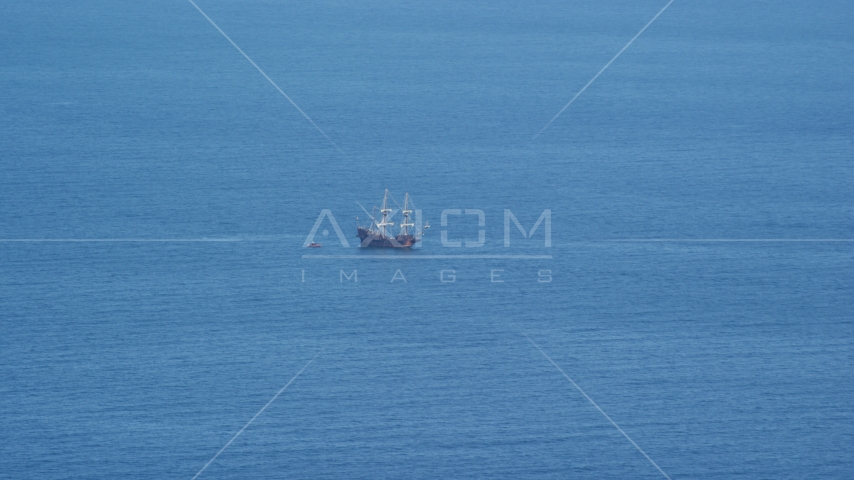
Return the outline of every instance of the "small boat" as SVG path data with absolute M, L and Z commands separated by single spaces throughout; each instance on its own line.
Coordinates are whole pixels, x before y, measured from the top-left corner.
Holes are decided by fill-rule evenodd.
M 310 248 L 319 248 L 323 245 L 321 244 L 312 242 L 307 246 Z

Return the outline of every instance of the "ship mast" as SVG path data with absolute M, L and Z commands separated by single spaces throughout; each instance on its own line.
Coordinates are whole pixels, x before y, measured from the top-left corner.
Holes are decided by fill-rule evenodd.
M 405 195 L 405 199 L 403 208 L 402 212 L 404 217 L 403 221 L 400 225 L 401 229 L 401 233 L 404 235 L 408 235 L 408 227 L 414 227 L 414 223 L 412 223 L 409 217 L 412 212 L 408 207 L 409 200 L 410 200 L 408 192 Z
M 386 227 L 389 226 L 393 226 L 395 222 L 388 222 L 388 214 L 392 211 L 388 207 L 388 201 L 389 192 L 386 188 L 381 210 L 382 216 L 382 221 L 376 225 L 380 228 L 380 234 L 384 237 L 388 237 Z

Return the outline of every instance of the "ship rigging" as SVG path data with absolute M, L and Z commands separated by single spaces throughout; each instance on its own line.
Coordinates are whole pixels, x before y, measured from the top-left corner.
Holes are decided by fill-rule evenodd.
M 404 219 L 399 225 L 397 235 L 393 232 L 395 223 L 390 220 L 395 211 L 389 208 L 388 201 L 391 193 L 386 188 L 380 211 L 381 219 L 377 219 L 375 206 L 371 218 L 371 224 L 367 227 L 359 225 L 357 229 L 361 247 L 402 248 L 411 248 L 422 239 L 424 231 L 417 228 L 411 217 L 414 210 L 410 208 L 410 203 L 414 205 L 408 193 L 405 193 L 404 204 L 401 210 Z M 424 224 L 424 229 L 429 228 L 429 224 Z

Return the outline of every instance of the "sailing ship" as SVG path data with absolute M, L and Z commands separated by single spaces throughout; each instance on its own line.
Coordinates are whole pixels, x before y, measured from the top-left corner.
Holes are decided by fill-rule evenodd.
M 410 196 L 406 193 L 401 211 L 403 218 L 396 235 L 393 230 L 395 223 L 390 220 L 390 215 L 393 211 L 388 204 L 390 194 L 386 188 L 381 209 L 381 217 L 378 221 L 376 214 L 376 206 L 371 216 L 371 224 L 367 227 L 359 225 L 357 229 L 361 247 L 402 248 L 410 248 L 422 239 L 423 232 L 416 229 L 411 217 L 413 210 L 409 208 L 412 202 Z M 429 228 L 429 224 L 425 224 L 424 229 Z

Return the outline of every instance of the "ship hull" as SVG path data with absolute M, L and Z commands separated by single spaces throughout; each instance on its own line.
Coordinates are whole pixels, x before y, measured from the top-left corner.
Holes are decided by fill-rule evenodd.
M 413 235 L 398 235 L 394 237 L 383 236 L 377 232 L 374 232 L 364 228 L 358 227 L 358 236 L 360 239 L 360 247 L 388 248 L 411 248 L 420 240 Z

